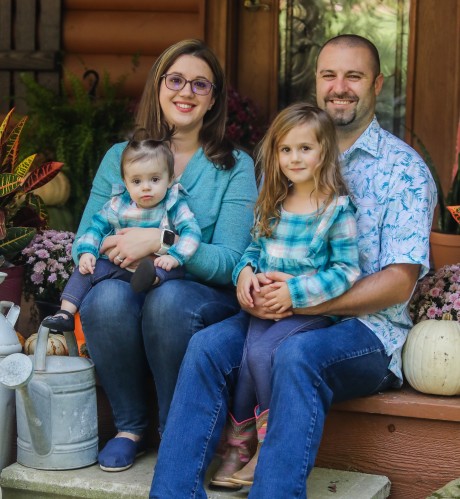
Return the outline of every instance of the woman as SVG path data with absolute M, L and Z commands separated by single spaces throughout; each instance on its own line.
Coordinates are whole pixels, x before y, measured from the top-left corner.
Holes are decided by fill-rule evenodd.
M 136 126 L 146 128 L 154 138 L 159 138 L 166 125 L 175 128 L 171 146 L 175 161 L 175 174 L 189 194 L 187 200 L 202 232 L 202 241 L 197 251 L 186 266 L 187 279 L 170 281 L 146 294 L 137 294 L 123 281 L 111 280 L 98 283 L 83 301 L 80 313 L 89 351 L 101 382 L 111 404 L 118 433 L 99 454 L 100 467 L 106 471 L 120 471 L 131 467 L 136 456 L 145 449 L 144 433 L 149 420 L 144 382 L 150 370 L 153 375 L 158 399 L 160 434 L 164 427 L 181 362 L 189 341 L 195 332 L 236 313 L 240 309 L 231 284 L 231 273 L 249 242 L 253 206 L 257 195 L 252 160 L 243 152 L 234 150 L 224 137 L 226 117 L 227 92 L 223 71 L 216 57 L 204 43 L 198 40 L 184 40 L 166 49 L 159 57 L 149 73 L 137 115 Z M 113 262 L 125 268 L 148 255 L 163 251 L 168 242 L 163 237 L 164 231 L 153 228 L 132 228 L 108 237 L 101 248 Z M 77 234 L 77 239 L 85 230 L 94 214 L 110 196 L 112 184 L 121 184 L 120 159 L 126 142 L 112 147 L 105 156 L 94 180 L 92 191 Z

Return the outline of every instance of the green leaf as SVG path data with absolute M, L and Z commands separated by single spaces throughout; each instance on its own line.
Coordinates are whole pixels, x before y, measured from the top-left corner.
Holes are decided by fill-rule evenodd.
M 0 197 L 3 197 L 17 190 L 22 184 L 22 179 L 18 176 L 14 174 L 6 173 L 2 173 L 4 174 L 0 174 Z
M 21 179 L 25 177 L 34 161 L 37 155 L 38 154 L 34 154 L 30 156 L 29 156 L 25 159 L 16 167 L 15 168 L 13 173 L 19 176 Z
M 6 236 L 4 240 L 0 242 L 0 255 L 4 255 L 8 257 L 12 255 L 15 255 L 21 251 L 27 246 L 34 236 L 36 232 L 35 228 L 25 227 L 14 227 L 12 228 L 7 228 L 6 232 Z

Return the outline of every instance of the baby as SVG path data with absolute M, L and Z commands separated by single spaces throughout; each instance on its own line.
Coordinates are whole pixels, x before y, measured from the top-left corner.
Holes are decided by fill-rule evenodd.
M 137 131 L 122 153 L 121 162 L 121 176 L 125 185 L 116 186 L 113 192 L 113 196 L 92 219 L 90 226 L 76 243 L 79 257 L 78 267 L 71 276 L 61 296 L 62 300 L 60 310 L 54 315 L 45 318 L 41 324 L 53 330 L 70 331 L 74 329 L 74 317 L 83 299 L 93 286 L 102 280 L 115 278 L 129 282 L 135 292 L 145 292 L 167 280 L 180 278 L 184 276 L 183 264 L 191 258 L 196 251 L 201 241 L 201 232 L 197 222 L 185 199 L 186 193 L 180 184 L 174 182 L 174 158 L 166 140 L 159 141 L 149 138 L 146 131 L 142 129 Z M 141 261 L 136 269 L 123 269 L 98 252 L 105 237 L 127 227 L 162 228 L 161 245 L 156 258 L 146 258 Z M 120 262 L 124 261 L 119 256 L 115 258 Z M 179 237 L 176 242 L 176 232 Z

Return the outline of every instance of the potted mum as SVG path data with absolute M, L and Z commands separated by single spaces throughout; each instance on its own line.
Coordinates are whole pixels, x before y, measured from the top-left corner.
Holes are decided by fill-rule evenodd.
M 409 333 L 403 352 L 403 369 L 407 380 L 412 387 L 421 392 L 442 395 L 456 395 L 460 393 L 460 264 L 443 266 L 432 275 L 426 276 L 418 285 L 410 305 L 410 313 L 415 325 Z
M 40 320 L 56 311 L 59 307 L 61 293 L 67 281 L 74 269 L 74 264 L 71 252 L 75 236 L 74 232 L 51 230 L 45 230 L 36 234 L 27 247 L 22 250 L 22 255 L 25 261 L 25 271 L 24 294 L 27 299 L 33 297 L 40 313 Z

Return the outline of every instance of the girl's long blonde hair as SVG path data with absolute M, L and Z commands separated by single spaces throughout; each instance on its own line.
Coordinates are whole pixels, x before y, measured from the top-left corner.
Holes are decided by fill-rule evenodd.
M 334 197 L 346 194 L 347 190 L 340 168 L 338 143 L 334 123 L 326 112 L 317 107 L 304 103 L 297 103 L 289 106 L 280 112 L 272 122 L 260 145 L 256 160 L 256 165 L 261 175 L 262 180 L 262 187 L 255 208 L 256 223 L 252 233 L 257 237 L 270 237 L 281 216 L 281 207 L 288 194 L 290 183 L 288 179 L 282 172 L 279 164 L 278 149 L 282 139 L 295 127 L 306 124 L 311 126 L 321 147 L 321 162 L 314 174 L 315 189 L 312 194 L 316 199 L 319 208 L 319 194 L 326 197 L 323 207 L 326 208 L 332 201 Z

